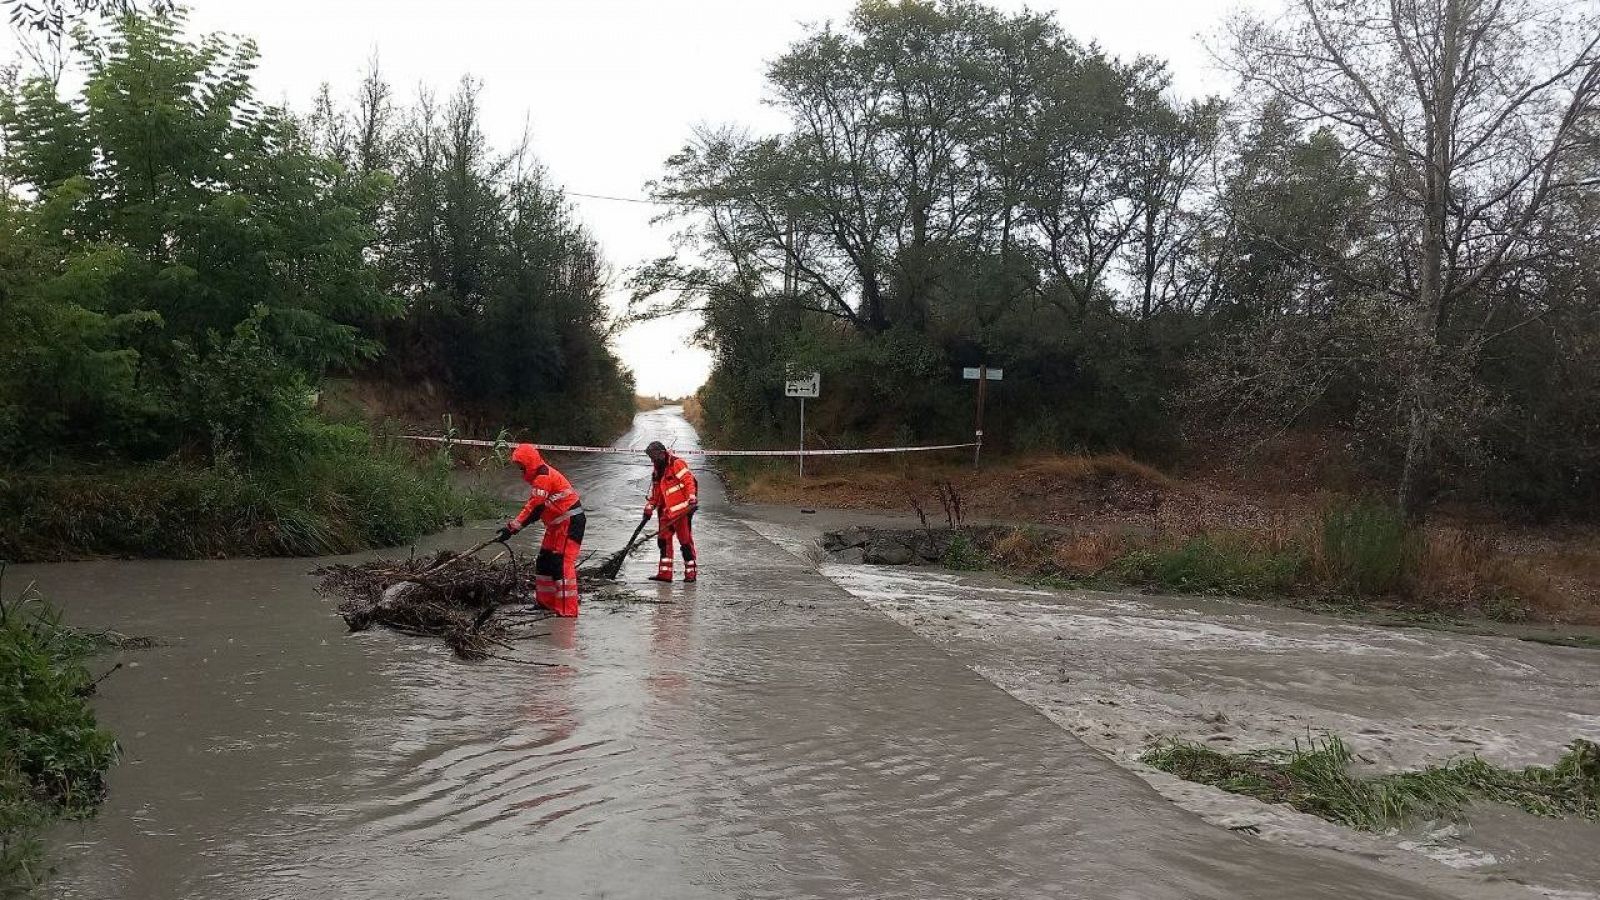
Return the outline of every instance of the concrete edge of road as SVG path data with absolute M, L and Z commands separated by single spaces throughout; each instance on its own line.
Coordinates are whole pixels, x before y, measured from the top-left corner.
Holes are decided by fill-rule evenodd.
M 934 652 L 942 653 L 1016 700 L 1072 741 L 1140 779 L 1160 797 L 1212 827 L 1220 828 L 1294 851 L 1310 853 L 1325 860 L 1354 866 L 1377 875 L 1398 879 L 1430 892 L 1444 891 L 1461 900 L 1523 900 L 1551 895 L 1534 887 L 1507 881 L 1490 881 L 1482 874 L 1455 868 L 1427 854 L 1403 848 L 1378 836 L 1361 833 L 1319 818 L 1209 786 L 1189 782 L 1084 742 L 1040 707 L 976 667 L 969 666 L 954 653 L 886 613 L 822 571 L 823 557 L 819 547 L 814 555 L 803 536 L 809 526 L 774 521 L 760 513 L 767 508 L 730 501 L 727 508 L 732 518 L 772 545 L 815 570 L 817 574 L 872 611 L 915 635 Z M 829 510 L 824 517 L 819 510 L 815 529 L 825 530 L 831 519 L 857 511 Z

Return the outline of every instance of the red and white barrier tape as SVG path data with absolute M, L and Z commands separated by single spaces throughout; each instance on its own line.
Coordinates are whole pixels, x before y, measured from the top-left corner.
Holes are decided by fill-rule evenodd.
M 920 452 L 974 448 L 976 443 L 958 443 L 954 444 L 878 448 L 805 450 L 744 450 L 670 449 L 677 455 L 698 455 L 708 457 L 752 457 L 839 456 Z M 645 448 L 598 447 L 533 443 L 533 446 L 542 451 L 607 454 L 642 454 Z M 501 442 L 465 439 L 449 439 L 442 437 L 407 435 L 408 439 L 419 441 L 481 447 L 496 447 Z M 517 442 L 509 442 L 506 446 L 515 446 Z

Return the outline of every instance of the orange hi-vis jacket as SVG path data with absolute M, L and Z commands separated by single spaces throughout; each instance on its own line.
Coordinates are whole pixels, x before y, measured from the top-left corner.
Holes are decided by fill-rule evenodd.
M 697 503 L 698 495 L 697 482 L 687 463 L 675 455 L 668 453 L 665 466 L 661 469 L 658 477 L 653 475 L 652 491 L 645 508 L 647 516 L 659 508 L 662 522 L 674 522 L 689 512 L 692 505 Z
M 582 512 L 579 496 L 567 478 L 545 462 L 537 449 L 530 444 L 519 444 L 512 454 L 512 460 L 522 467 L 524 478 L 531 487 L 530 497 L 524 507 L 512 521 L 519 529 L 527 526 L 536 514 L 547 528 L 563 523 Z

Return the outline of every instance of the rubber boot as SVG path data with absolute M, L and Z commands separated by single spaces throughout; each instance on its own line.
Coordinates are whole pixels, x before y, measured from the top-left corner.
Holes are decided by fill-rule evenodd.
M 649 580 L 659 582 L 670 583 L 673 579 L 673 561 L 671 557 L 663 557 L 660 561 L 656 575 L 649 576 Z

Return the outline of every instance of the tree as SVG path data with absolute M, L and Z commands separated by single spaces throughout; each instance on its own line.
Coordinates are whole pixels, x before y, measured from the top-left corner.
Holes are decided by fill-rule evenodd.
M 1414 514 L 1425 506 L 1433 471 L 1447 448 L 1470 445 L 1486 398 L 1469 378 L 1487 344 L 1541 314 L 1518 306 L 1507 286 L 1541 258 L 1535 237 L 1550 206 L 1580 185 L 1565 166 L 1581 143 L 1580 122 L 1600 94 L 1600 24 L 1593 11 L 1537 0 L 1296 0 L 1278 25 L 1243 19 L 1233 29 L 1237 67 L 1247 82 L 1329 129 L 1361 161 L 1383 193 L 1377 199 L 1378 239 L 1394 251 L 1383 278 L 1365 281 L 1368 309 L 1385 324 L 1377 337 L 1387 342 L 1385 386 L 1368 399 L 1373 434 L 1389 436 L 1398 454 L 1397 499 Z
M 1145 140 L 1136 148 L 1132 182 L 1133 204 L 1139 213 L 1131 231 L 1126 257 L 1126 271 L 1136 284 L 1138 317 L 1144 322 L 1162 311 L 1184 304 L 1191 292 L 1187 262 L 1198 250 L 1198 243 L 1204 238 L 1203 223 L 1197 208 L 1202 179 L 1214 153 L 1224 105 L 1215 100 L 1192 104 L 1179 112 L 1160 105 L 1147 113 L 1151 124 Z
M 1211 102 L 1180 110 L 1168 97 L 1165 67 L 1150 59 L 1125 63 L 1073 42 L 1047 14 L 1005 14 L 970 0 L 861 3 L 844 28 L 818 27 L 774 61 L 768 72 L 774 103 L 789 119 L 782 134 L 754 139 L 737 128 L 701 129 L 653 187 L 670 220 L 681 223 L 680 254 L 648 265 L 634 279 L 638 316 L 698 308 L 707 318 L 703 336 L 716 355 L 715 394 L 745 414 L 744 434 L 758 435 L 775 405 L 771 395 L 785 360 L 817 365 L 864 402 L 839 427 L 865 432 L 899 416 L 902 429 L 949 427 L 964 404 L 945 380 L 956 363 L 1009 360 L 1008 394 L 1044 399 L 1068 387 L 1145 403 L 1143 374 L 1166 370 L 1138 357 L 1149 350 L 1126 327 L 1125 304 L 1154 313 L 1178 293 L 1179 248 L 1192 242 L 1187 214 L 1220 108 Z M 1040 446 L 1075 440 L 1065 426 L 1041 431 Z M 1134 428 L 1094 425 L 1095 439 Z M 1123 275 L 1138 272 L 1136 293 Z
M 389 355 L 366 375 L 411 382 L 425 380 L 445 387 L 457 409 L 488 424 L 508 423 L 554 439 L 610 440 L 632 408 L 632 381 L 606 343 L 611 335 L 603 298 L 606 278 L 598 247 L 574 218 L 564 197 L 529 151 L 527 138 L 509 154 L 494 150 L 481 122 L 481 83 L 466 77 L 443 105 L 425 91 L 409 109 L 399 108 L 374 62 L 357 90 L 353 112 L 343 112 L 331 100 L 315 102 L 312 119 L 339 122 L 338 133 L 353 170 L 392 178 L 393 191 L 372 218 L 379 235 L 369 261 L 387 288 L 404 301 L 404 315 L 382 328 Z
M 31 275 L 8 291 L 24 320 L 40 323 L 22 338 L 36 348 L 26 373 L 15 374 L 8 399 L 19 416 L 51 424 L 33 434 L 39 446 L 100 446 L 134 454 L 160 454 L 181 450 L 217 456 L 241 452 L 260 458 L 290 451 L 281 422 L 267 415 L 299 381 L 373 356 L 379 348 L 359 324 L 397 310 L 364 260 L 372 237 L 359 210 L 374 202 L 382 184 L 369 179 L 344 179 L 338 163 L 314 153 L 292 117 L 256 101 L 251 86 L 254 46 L 214 36 L 194 43 L 181 37 L 182 19 L 128 16 L 103 37 L 82 39 L 86 77 L 81 96 L 63 100 L 46 80 L 31 81 L 0 111 L 7 137 L 5 168 L 29 197 L 18 209 L 18 239 L 33 247 Z M 25 389 L 73 358 L 110 360 L 128 377 L 79 379 L 81 401 L 52 404 L 51 393 Z M 256 402 L 225 410 L 206 397 L 241 397 L 246 373 Z M 220 380 L 218 389 L 196 390 L 197 380 Z M 239 416 L 242 425 L 219 427 L 223 416 Z
M 67 33 L 72 22 L 87 16 L 108 16 L 136 14 L 144 4 L 137 0 L 4 0 L 4 5 L 9 8 L 10 21 L 13 26 L 59 36 Z M 148 11 L 155 14 L 171 13 L 175 6 L 174 0 L 149 0 Z

